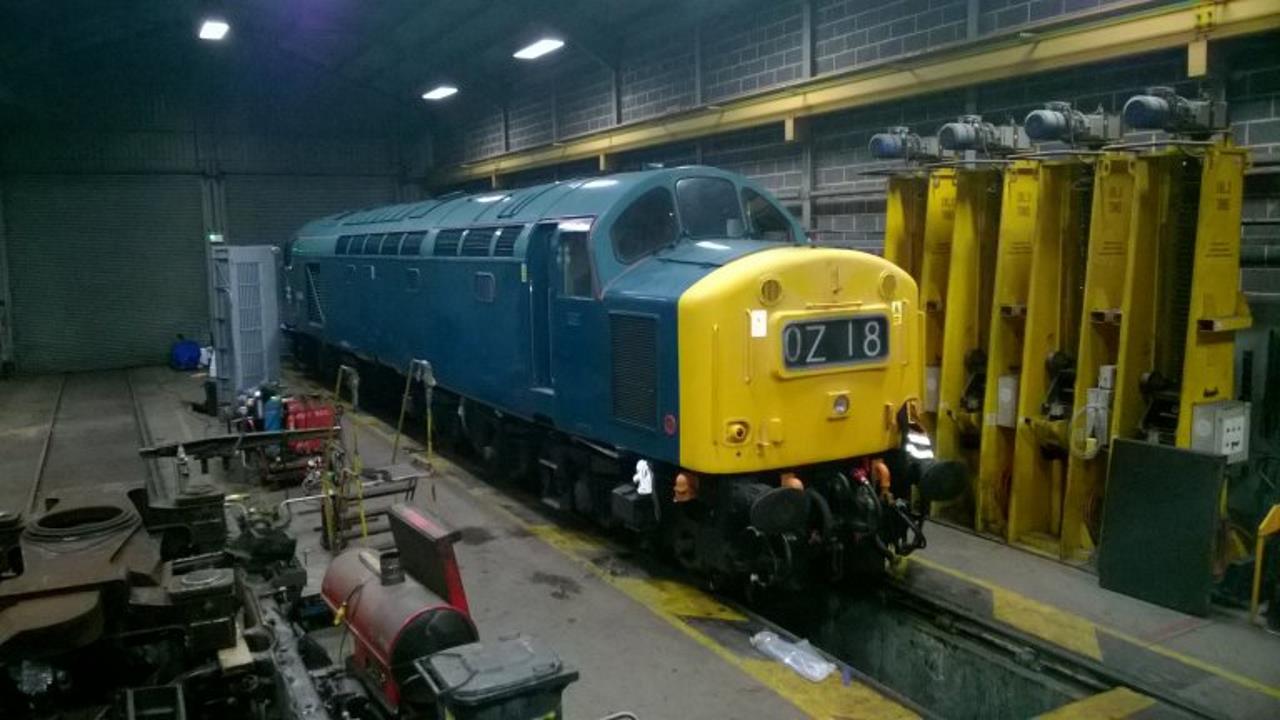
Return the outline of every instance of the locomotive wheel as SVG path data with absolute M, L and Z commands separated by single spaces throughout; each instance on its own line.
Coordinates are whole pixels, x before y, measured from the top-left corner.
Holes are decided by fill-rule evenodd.
M 512 477 L 515 469 L 513 465 L 513 440 L 510 429 L 499 415 L 491 410 L 477 404 L 464 401 L 463 405 L 465 421 L 462 423 L 468 442 L 480 463 L 486 476 L 497 481 L 506 481 Z

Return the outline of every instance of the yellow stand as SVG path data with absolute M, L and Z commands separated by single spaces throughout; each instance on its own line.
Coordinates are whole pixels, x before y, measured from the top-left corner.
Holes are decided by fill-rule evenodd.
M 1012 476 L 1016 419 L 999 417 L 996 409 L 1002 405 L 1001 393 L 1016 395 L 1017 387 L 1001 386 L 1001 378 L 1017 375 L 1022 364 L 1033 250 L 1035 244 L 1041 192 L 1039 160 L 1018 160 L 1005 170 L 1002 206 L 994 284 L 993 315 L 991 319 L 984 399 L 985 416 L 982 423 L 976 501 L 977 530 L 1003 535 L 1007 524 L 1009 482 Z M 1011 397 L 1003 399 L 1003 405 L 1013 404 Z
M 403 426 L 410 397 L 411 383 L 415 380 L 423 382 L 425 387 L 426 401 L 426 453 L 429 462 L 433 454 L 433 442 L 432 438 L 433 424 L 433 392 L 435 381 L 431 365 L 429 361 L 421 359 L 412 359 L 405 375 L 405 383 L 393 445 L 391 460 L 392 465 L 396 462 L 403 432 Z
M 965 406 L 964 400 L 975 374 L 970 364 L 972 351 L 987 348 L 1001 199 L 1001 172 L 989 165 L 957 169 L 955 211 L 944 307 L 941 361 L 938 377 L 938 401 L 935 432 L 938 458 L 946 460 L 958 460 L 966 463 L 976 478 L 978 460 L 977 455 L 981 410 Z M 977 527 L 974 508 L 977 492 L 976 481 L 971 483 L 969 497 L 951 504 L 945 513 L 951 520 Z
M 885 258 L 906 271 L 919 283 L 923 264 L 929 178 L 925 172 L 916 170 L 888 177 L 885 222 Z
M 326 459 L 330 466 L 328 470 L 321 473 L 322 507 L 327 546 L 332 551 L 337 548 L 339 511 L 337 500 L 345 491 L 346 482 L 355 481 L 357 491 L 357 504 L 361 527 L 362 538 L 368 538 L 368 527 L 363 498 L 362 458 L 359 451 L 358 432 L 354 420 L 351 425 L 352 447 L 352 468 L 338 467 L 334 436 L 337 422 L 330 429 L 325 441 Z M 345 414 L 341 393 L 344 384 L 348 386 L 352 395 L 352 408 L 353 414 L 358 401 L 359 374 L 356 369 L 347 365 L 341 365 L 338 369 L 333 396 L 338 417 Z
M 1098 511 L 1107 465 L 1106 448 L 1117 427 L 1136 427 L 1142 408 L 1136 382 L 1138 378 L 1116 379 L 1110 417 L 1101 438 L 1088 437 L 1087 426 L 1091 419 L 1085 409 L 1089 389 L 1098 386 L 1099 371 L 1105 366 L 1117 366 L 1122 354 L 1149 355 L 1150 338 L 1134 314 L 1132 303 L 1126 300 L 1134 290 L 1128 279 L 1134 272 L 1154 272 L 1146 267 L 1154 258 L 1149 237 L 1141 237 L 1132 231 L 1135 220 L 1135 174 L 1138 170 L 1132 152 L 1106 152 L 1096 166 L 1080 331 L 1076 355 L 1075 406 L 1068 427 L 1069 454 L 1059 553 L 1064 560 L 1084 562 L 1093 548 L 1100 519 Z M 1094 421 L 1101 422 L 1105 416 L 1099 416 Z
M 1027 280 L 1023 343 L 1018 363 L 1015 443 L 1009 491 L 1007 539 L 1057 557 L 1067 462 L 1067 427 L 1077 401 L 1069 386 L 1055 387 L 1054 382 L 1068 384 L 1080 325 L 1080 288 L 1084 271 L 1084 253 L 1087 243 L 1084 221 L 1088 216 L 1088 193 L 1080 191 L 1091 183 L 1092 166 L 1077 155 L 1039 161 L 1037 187 L 1039 201 L 1034 212 L 1035 222 Z M 993 308 L 993 319 L 1013 314 L 1013 309 Z M 988 377 L 988 388 L 999 383 L 998 378 Z M 996 408 L 987 407 L 988 418 Z
M 943 352 L 943 332 L 945 321 L 945 304 L 951 257 L 956 197 L 956 170 L 950 167 L 934 169 L 930 174 L 928 182 L 924 236 L 924 247 L 919 280 L 920 305 L 924 310 L 924 362 L 926 370 L 923 410 L 926 429 L 932 432 L 936 428 L 939 371 Z

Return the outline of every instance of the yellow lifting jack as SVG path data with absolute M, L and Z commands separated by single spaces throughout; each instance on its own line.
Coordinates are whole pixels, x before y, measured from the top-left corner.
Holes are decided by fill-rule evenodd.
M 1068 428 L 1074 412 L 1076 357 L 1091 219 L 1090 209 L 1095 187 L 1095 170 L 1100 152 L 1093 149 L 1120 136 L 1119 118 L 1100 111 L 1086 114 L 1063 102 L 1051 102 L 1027 115 L 1023 128 L 1031 141 L 1056 144 L 1019 157 L 1006 169 L 987 360 L 978 479 L 977 528 L 1046 554 L 1058 555 L 1068 459 Z
M 943 333 L 945 321 L 945 307 L 951 258 L 956 199 L 956 169 L 949 167 L 941 167 L 931 170 L 928 181 L 924 230 L 924 248 L 920 266 L 919 289 L 921 306 L 925 312 L 924 331 L 924 352 L 925 380 L 923 406 L 926 429 L 931 432 L 936 431 L 937 422 L 939 375 L 943 351 Z
M 1109 147 L 1099 164 L 1079 346 L 1074 410 L 1069 431 L 1070 452 L 1063 512 L 1060 554 L 1066 560 L 1084 560 L 1098 539 L 1108 445 L 1117 437 L 1145 439 L 1150 442 L 1225 455 L 1231 463 L 1247 457 L 1248 408 L 1234 400 L 1234 333 L 1252 323 L 1239 283 L 1240 230 L 1242 194 L 1247 154 L 1222 133 L 1211 139 L 1208 128 L 1224 126 L 1225 110 L 1208 101 L 1186 101 L 1161 88 L 1150 95 L 1133 97 L 1124 109 L 1128 126 L 1178 132 L 1183 118 L 1196 118 L 1199 136 Z
M 1090 156 L 1083 153 L 1060 153 L 1017 160 L 1005 171 L 1005 188 L 987 359 L 978 483 L 978 529 L 1056 555 L 1067 460 L 1066 430 L 1071 415 L 1075 352 L 1088 211 L 1093 168 Z
M 925 249 L 926 215 L 930 181 L 928 173 L 922 169 L 893 174 L 888 178 L 885 223 L 885 258 L 906 271 L 919 283 L 921 274 Z
M 945 297 L 938 309 L 943 316 L 941 350 L 937 375 L 938 398 L 935 427 L 937 454 L 940 459 L 963 461 L 969 466 L 971 479 L 976 476 L 985 369 L 985 349 L 988 343 L 1001 196 L 1000 188 L 1002 174 L 999 166 L 988 164 L 967 164 L 955 170 L 955 210 Z M 971 483 L 970 493 L 940 512 L 953 521 L 973 525 L 977 483 Z

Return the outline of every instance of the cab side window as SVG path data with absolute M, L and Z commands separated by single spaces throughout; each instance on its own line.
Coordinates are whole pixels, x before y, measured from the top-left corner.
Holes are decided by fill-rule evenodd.
M 641 195 L 621 214 L 611 230 L 611 240 L 616 258 L 621 264 L 630 264 L 665 246 L 672 244 L 676 241 L 678 229 L 672 195 L 666 188 L 655 188 Z
M 693 238 L 730 238 L 741 237 L 745 230 L 739 201 L 734 184 L 727 179 L 715 177 L 689 177 L 677 181 L 676 190 L 681 220 L 686 233 Z
M 744 188 L 742 192 L 743 203 L 746 210 L 753 237 L 767 241 L 789 242 L 793 240 L 791 224 L 778 208 L 761 194 L 749 188 Z
M 562 275 L 562 295 L 570 297 L 591 298 L 593 294 L 592 277 L 587 232 L 562 232 L 559 238 L 559 253 Z

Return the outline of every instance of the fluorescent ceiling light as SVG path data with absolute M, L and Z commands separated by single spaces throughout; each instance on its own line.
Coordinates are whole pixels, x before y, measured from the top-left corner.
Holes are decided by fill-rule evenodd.
M 422 95 L 422 99 L 436 101 L 449 97 L 459 92 L 457 87 L 446 85 L 440 85 Z
M 203 40 L 210 41 L 222 41 L 229 31 L 230 27 L 228 23 L 222 20 L 216 19 L 205 19 L 199 30 L 198 37 Z
M 538 58 L 555 51 L 563 47 L 565 43 L 561 40 L 549 38 L 542 38 L 514 53 L 513 57 L 524 60 L 530 60 Z

